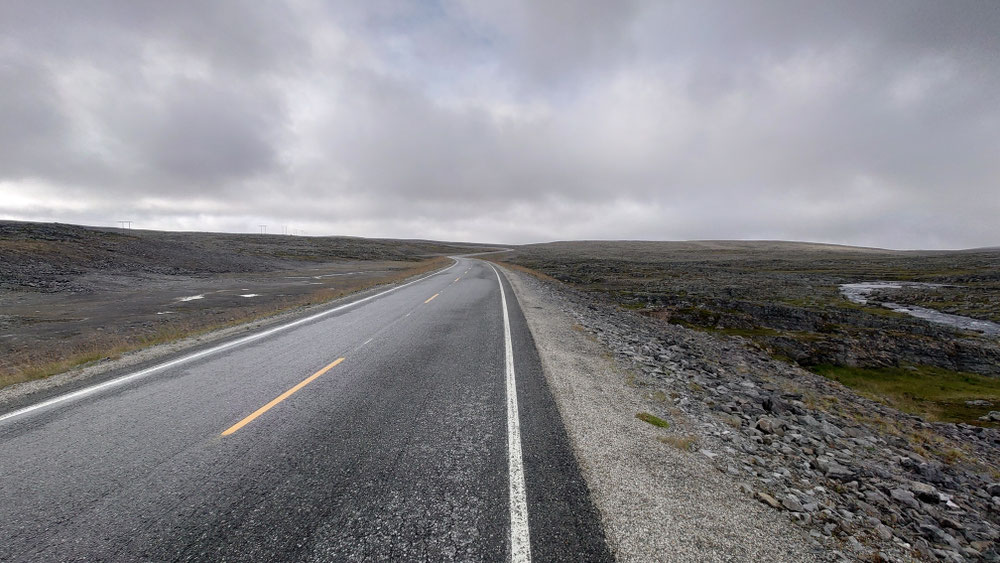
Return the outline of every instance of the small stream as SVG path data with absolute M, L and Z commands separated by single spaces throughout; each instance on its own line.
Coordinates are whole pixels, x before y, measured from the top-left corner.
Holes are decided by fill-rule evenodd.
M 923 307 L 886 302 L 879 304 L 894 311 L 907 314 L 924 320 L 965 330 L 977 331 L 990 336 L 1000 336 L 1000 324 L 989 321 L 945 313 L 935 310 Z M 855 303 L 862 304 L 868 304 L 868 297 L 873 291 L 883 289 L 924 288 L 934 288 L 943 287 L 943 284 L 937 284 L 914 282 L 861 282 L 863 283 L 841 284 L 840 290 L 844 297 Z

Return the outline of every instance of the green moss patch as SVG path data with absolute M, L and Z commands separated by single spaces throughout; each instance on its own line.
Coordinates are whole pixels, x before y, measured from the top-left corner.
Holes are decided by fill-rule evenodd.
M 809 368 L 814 372 L 837 381 L 867 397 L 884 402 L 900 410 L 925 417 L 930 420 L 984 424 L 977 419 L 991 410 L 1000 410 L 1000 379 L 971 373 L 959 372 L 931 366 L 914 366 L 875 368 L 856 368 L 843 366 L 820 365 Z M 968 406 L 966 401 L 983 400 L 990 402 L 993 406 Z
M 656 416 L 646 412 L 640 412 L 636 414 L 636 418 L 655 426 L 663 428 L 668 428 L 670 423 Z

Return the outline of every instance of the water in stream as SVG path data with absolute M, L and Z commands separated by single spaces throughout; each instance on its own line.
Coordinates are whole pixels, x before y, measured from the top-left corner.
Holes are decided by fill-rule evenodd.
M 923 307 L 886 302 L 882 302 L 881 305 L 892 310 L 903 313 L 932 322 L 966 330 L 978 331 L 990 336 L 1000 336 L 1000 324 L 958 315 L 954 315 Z M 863 283 L 841 284 L 840 290 L 844 297 L 855 303 L 862 304 L 868 304 L 868 297 L 874 290 L 889 289 L 898 289 L 916 287 L 931 288 L 942 287 L 942 284 L 936 284 L 913 282 L 861 282 Z

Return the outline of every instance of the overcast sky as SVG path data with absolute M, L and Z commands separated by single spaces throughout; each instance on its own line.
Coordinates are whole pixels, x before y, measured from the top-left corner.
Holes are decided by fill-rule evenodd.
M 476 0 L 408 1 L 179 2 L 123 0 L 49 2 L 0 2 L 0 218 L 110 225 L 127 218 L 140 228 L 257 232 L 259 224 L 308 233 L 522 243 L 563 239 L 790 239 L 902 248 L 958 248 L 1000 245 L 1000 0 L 775 2 L 533 0 L 493 2 Z

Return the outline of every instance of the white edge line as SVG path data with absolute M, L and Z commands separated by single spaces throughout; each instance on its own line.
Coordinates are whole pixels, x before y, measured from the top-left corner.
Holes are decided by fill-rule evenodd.
M 77 399 L 108 388 L 114 387 L 150 374 L 200 358 L 212 355 L 221 351 L 236 347 L 315 320 L 331 314 L 380 297 L 429 278 L 435 275 L 446 272 L 458 264 L 457 260 L 446 269 L 434 272 L 428 275 L 370 296 L 317 313 L 301 319 L 198 352 L 133 373 L 47 400 L 0 416 L 0 423 L 5 421 L 28 414 L 34 411 Z
M 524 473 L 523 468 L 518 409 L 511 334 L 507 304 L 503 284 L 498 270 L 491 264 L 499 282 L 503 312 L 505 347 L 506 379 L 509 475 L 511 561 L 515 563 L 527 563 L 531 561 L 530 539 Z

